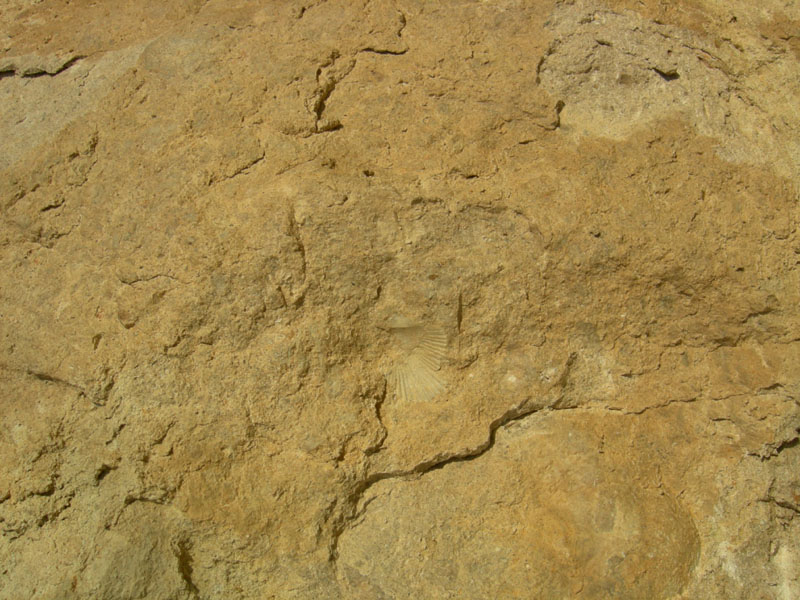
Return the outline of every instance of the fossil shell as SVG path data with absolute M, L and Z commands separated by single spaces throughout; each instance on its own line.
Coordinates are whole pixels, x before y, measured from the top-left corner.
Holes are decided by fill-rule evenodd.
M 445 385 L 438 372 L 447 347 L 447 336 L 440 327 L 411 323 L 401 317 L 392 320 L 390 329 L 397 352 L 390 376 L 390 383 L 394 386 L 396 397 L 402 401 L 422 402 L 431 400 L 444 389 Z

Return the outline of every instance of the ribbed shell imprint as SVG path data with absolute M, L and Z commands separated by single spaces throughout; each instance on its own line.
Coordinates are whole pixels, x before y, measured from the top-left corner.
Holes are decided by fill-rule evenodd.
M 438 372 L 446 350 L 447 340 L 445 332 L 439 327 L 411 323 L 390 328 L 398 353 L 391 372 L 390 381 L 394 388 L 396 396 L 400 401 L 422 402 L 431 400 L 444 389 L 445 385 Z

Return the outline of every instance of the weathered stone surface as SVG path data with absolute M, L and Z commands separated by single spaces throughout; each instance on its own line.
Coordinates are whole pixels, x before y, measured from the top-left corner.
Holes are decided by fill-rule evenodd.
M 339 539 L 339 564 L 349 579 L 354 571 L 356 583 L 367 580 L 375 586 L 367 596 L 391 598 L 454 595 L 465 598 L 524 597 L 566 597 L 580 593 L 592 597 L 639 598 L 672 596 L 685 587 L 699 556 L 699 539 L 691 514 L 665 490 L 654 464 L 648 460 L 619 460 L 627 452 L 644 453 L 648 448 L 632 435 L 631 418 L 619 415 L 602 416 L 589 422 L 578 410 L 564 417 L 550 413 L 537 420 L 530 418 L 501 432 L 491 452 L 477 460 L 451 464 L 399 486 L 395 481 L 384 481 L 372 487 L 363 502 L 369 505 L 358 524 Z
M 0 3 L 0 567 L 0 598 L 673 598 L 792 599 L 800 596 L 800 279 L 799 10 L 792 3 L 579 1 L 414 3 L 402 1 L 342 2 L 14 2 Z M 426 353 L 398 344 L 397 330 L 409 326 L 437 349 Z

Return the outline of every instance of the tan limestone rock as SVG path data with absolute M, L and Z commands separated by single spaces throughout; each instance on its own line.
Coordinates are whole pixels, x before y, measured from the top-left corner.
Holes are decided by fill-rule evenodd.
M 658 598 L 794 599 L 800 595 L 800 235 L 800 150 L 798 8 L 787 2 L 612 0 L 415 3 L 404 0 L 162 3 L 5 0 L 0 12 L 0 599 Z

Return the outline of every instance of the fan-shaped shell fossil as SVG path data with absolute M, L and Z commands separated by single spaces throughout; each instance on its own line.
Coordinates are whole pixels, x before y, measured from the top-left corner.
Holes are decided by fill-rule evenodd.
M 403 401 L 422 402 L 431 400 L 444 389 L 445 385 L 438 372 L 447 347 L 447 337 L 443 329 L 437 326 L 414 323 L 402 317 L 396 317 L 390 320 L 389 328 L 396 351 L 388 381 L 393 386 L 397 399 Z

